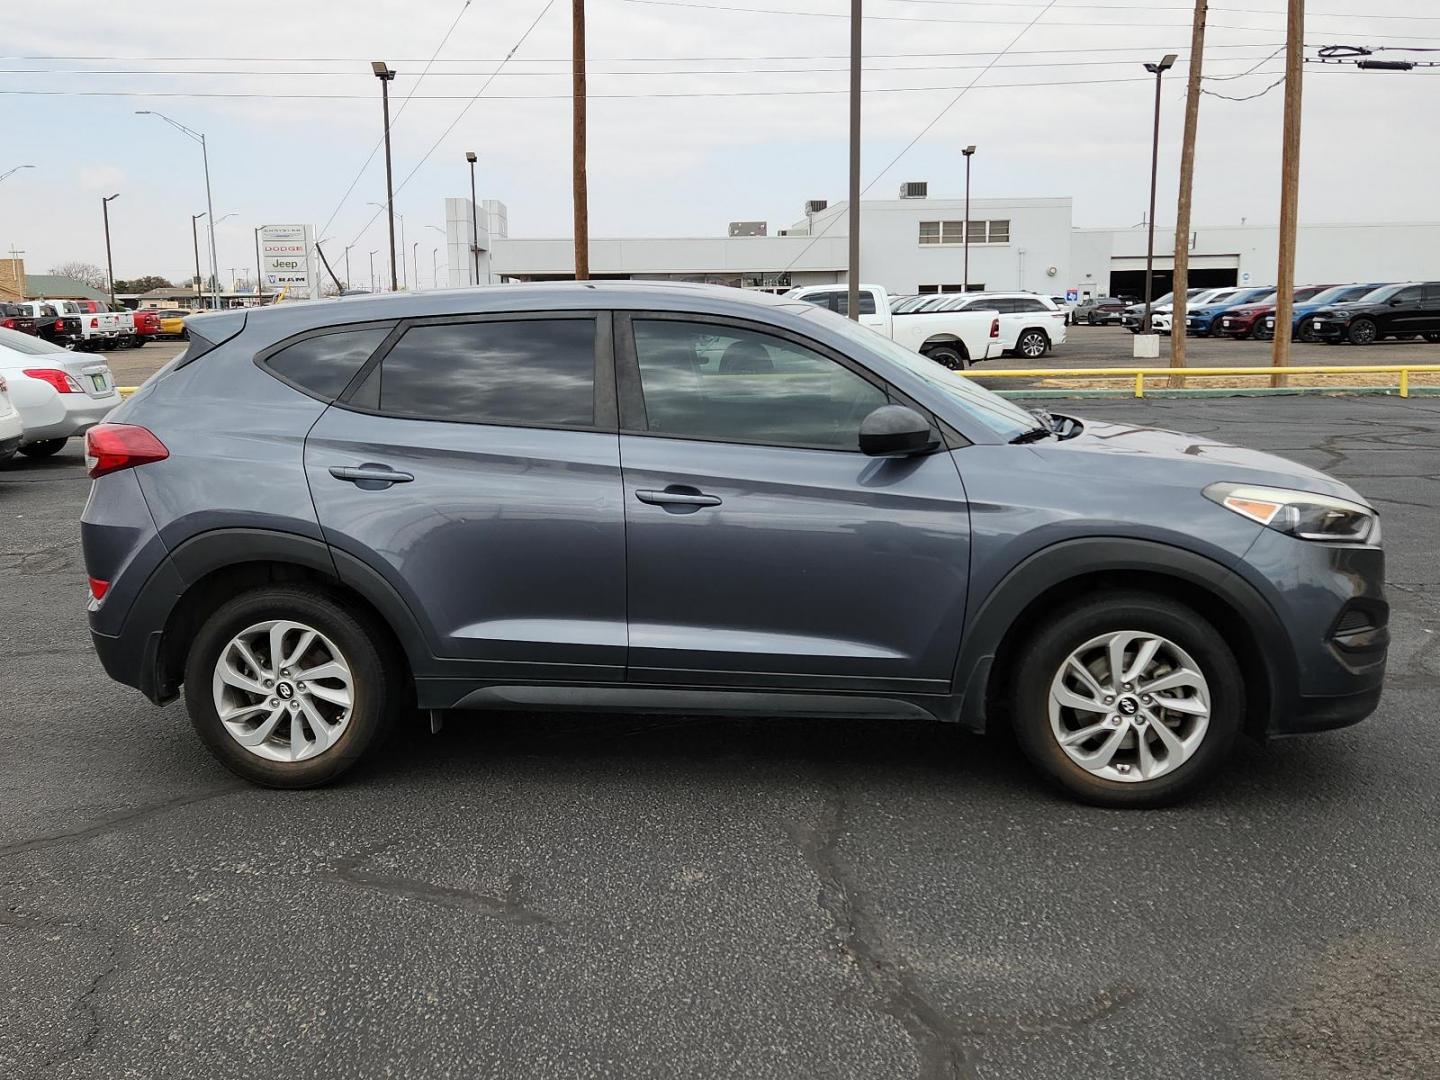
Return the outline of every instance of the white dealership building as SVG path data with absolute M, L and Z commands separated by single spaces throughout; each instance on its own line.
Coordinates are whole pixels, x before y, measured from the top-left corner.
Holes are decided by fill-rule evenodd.
M 1071 198 L 1051 198 L 976 198 L 971 200 L 968 282 L 971 289 L 1026 290 L 1055 295 L 1142 295 L 1146 245 L 1146 228 L 1076 228 Z M 848 216 L 846 203 L 806 202 L 802 218 L 772 232 L 766 222 L 736 220 L 723 235 L 700 237 L 593 237 L 589 248 L 592 279 L 667 279 L 769 289 L 846 280 Z M 903 185 L 901 198 L 861 202 L 860 253 L 863 280 L 897 293 L 959 290 L 965 282 L 965 200 L 929 198 L 924 182 Z M 1301 224 L 1297 248 L 1296 282 L 1322 283 L 1440 278 L 1440 222 L 1365 224 Z M 481 282 L 566 280 L 573 277 L 573 243 L 571 237 L 542 238 L 511 236 L 505 204 L 486 199 L 473 226 L 469 198 L 446 199 L 448 267 L 452 286 Z M 1274 280 L 1279 232 L 1276 225 L 1200 226 L 1193 228 L 1189 242 L 1192 285 L 1267 284 Z M 1157 293 L 1168 289 L 1173 260 L 1174 229 L 1158 228 L 1156 238 Z

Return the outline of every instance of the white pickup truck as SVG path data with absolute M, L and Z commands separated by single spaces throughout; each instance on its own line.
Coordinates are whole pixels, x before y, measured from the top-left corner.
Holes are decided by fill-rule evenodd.
M 972 310 L 961 312 L 920 312 L 896 315 L 892 310 L 892 299 L 883 287 L 863 284 L 859 287 L 860 305 L 859 322 L 901 345 L 921 354 L 952 370 L 964 369 L 979 361 L 1001 356 L 1003 351 L 998 310 Z M 845 315 L 848 311 L 848 289 L 843 284 L 795 287 L 784 294 L 788 298 L 799 299 Z
M 42 317 L 44 308 L 51 308 L 65 323 L 65 340 L 58 342 L 68 348 L 89 351 L 129 347 L 138 341 L 132 314 L 107 311 L 98 301 L 41 300 L 28 302 L 27 306 L 33 316 Z

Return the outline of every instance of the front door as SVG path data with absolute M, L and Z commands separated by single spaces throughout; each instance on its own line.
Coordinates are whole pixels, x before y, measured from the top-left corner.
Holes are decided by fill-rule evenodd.
M 435 656 L 468 662 L 456 672 L 481 678 L 622 680 L 625 656 L 624 530 L 608 315 L 535 313 L 454 320 L 424 320 L 410 326 L 362 378 L 354 392 L 324 413 L 307 437 L 304 462 L 326 541 L 382 573 L 421 621 Z
M 1423 299 L 1424 287 L 1417 284 L 1400 289 L 1386 301 L 1386 307 L 1379 319 L 1380 333 L 1384 335 L 1394 335 L 1404 337 L 1424 332 L 1426 315 Z
M 885 385 L 843 359 L 797 336 L 732 320 L 638 314 L 618 317 L 621 419 L 620 451 L 624 483 L 630 680 L 643 683 L 947 692 L 961 634 L 968 576 L 969 514 L 960 477 L 948 451 L 907 459 L 871 459 L 857 450 L 863 417 L 895 396 Z

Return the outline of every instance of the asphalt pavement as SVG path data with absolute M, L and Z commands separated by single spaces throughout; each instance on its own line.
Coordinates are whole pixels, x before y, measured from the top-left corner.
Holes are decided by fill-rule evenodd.
M 1179 809 L 1126 813 L 1076 806 L 1040 783 L 1003 737 L 975 738 L 941 725 L 870 721 L 502 715 L 456 716 L 438 736 L 416 731 L 333 789 L 285 794 L 239 784 L 199 746 L 178 703 L 161 710 L 105 677 L 88 644 L 77 520 L 88 489 L 77 444 L 54 459 L 0 469 L 0 989 L 0 1077 L 367 1077 L 1046 1078 L 1433 1077 L 1440 1074 L 1440 867 L 1436 854 L 1440 671 L 1440 399 L 1272 399 L 1079 402 L 1077 414 L 1145 422 L 1274 451 L 1343 476 L 1376 502 L 1384 517 L 1395 640 L 1388 688 L 1377 715 L 1352 730 L 1240 749 L 1214 788 Z

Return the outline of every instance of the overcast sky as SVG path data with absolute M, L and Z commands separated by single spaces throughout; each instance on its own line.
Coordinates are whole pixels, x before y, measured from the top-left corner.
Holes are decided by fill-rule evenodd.
M 368 251 L 384 247 L 383 222 L 366 202 L 384 200 L 383 155 L 363 165 L 381 132 L 378 86 L 367 61 L 384 58 L 401 73 L 391 85 L 397 201 L 427 285 L 445 197 L 469 194 L 464 151 L 478 151 L 478 193 L 507 203 L 511 236 L 570 235 L 570 0 L 320 0 L 166 5 L 130 0 L 10 0 L 0 66 L 0 96 L 6 97 L 0 167 L 34 163 L 0 183 L 0 250 L 23 249 L 31 273 L 73 258 L 104 264 L 100 196 L 120 192 L 111 209 L 116 277 L 160 273 L 180 281 L 193 267 L 189 215 L 206 209 L 199 147 L 143 109 L 160 110 L 207 135 L 216 215 L 221 275 L 254 264 L 253 226 L 266 223 L 314 223 L 335 259 L 351 244 L 352 280 L 368 279 Z M 865 84 L 862 180 L 876 197 L 893 197 L 901 181 L 924 178 L 937 198 L 963 193 L 962 144 L 976 143 L 975 195 L 1074 196 L 1076 225 L 1135 225 L 1146 207 L 1152 88 L 1140 63 L 1173 51 L 1182 56 L 1164 91 L 1159 222 L 1172 220 L 1190 24 L 1189 0 L 991 3 L 974 0 L 865 0 Z M 848 5 L 842 0 L 589 0 L 591 235 L 720 235 L 732 219 L 768 219 L 773 230 L 797 219 L 807 198 L 843 199 L 846 181 Z M 1308 222 L 1435 220 L 1440 68 L 1393 75 L 1307 65 L 1301 219 Z M 1203 97 L 1194 210 L 1197 226 L 1277 220 L 1281 87 L 1249 102 Z M 1281 73 L 1283 0 L 1212 0 L 1206 88 L 1238 97 L 1263 92 Z M 1440 48 L 1440 6 L 1433 0 L 1311 0 L 1306 42 Z M 972 81 L 976 82 L 892 168 L 880 171 Z M 465 106 L 533 22 L 534 27 L 480 98 Z M 429 75 L 419 76 L 449 30 Z

